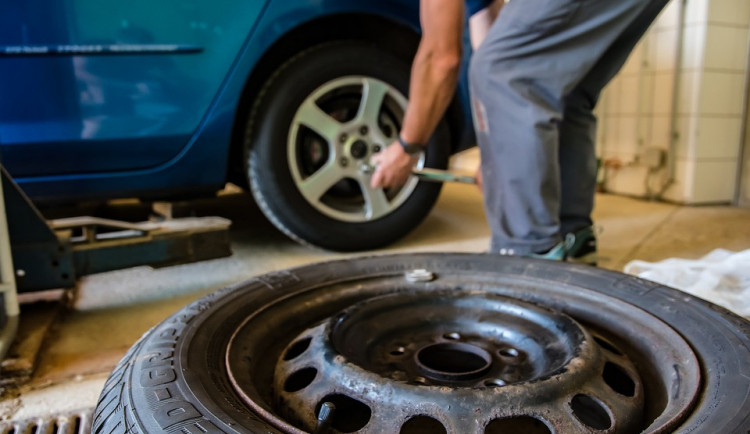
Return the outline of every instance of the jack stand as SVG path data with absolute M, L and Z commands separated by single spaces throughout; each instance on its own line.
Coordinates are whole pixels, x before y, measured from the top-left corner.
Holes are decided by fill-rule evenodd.
M 77 217 L 47 221 L 12 179 L 6 170 L 2 167 L 2 180 L 15 275 L 19 293 L 57 288 L 70 288 L 75 286 L 76 278 L 84 275 L 143 265 L 159 267 L 222 257 L 231 255 L 228 231 L 231 221 L 218 217 L 201 217 L 174 219 L 158 222 L 132 223 L 92 217 Z

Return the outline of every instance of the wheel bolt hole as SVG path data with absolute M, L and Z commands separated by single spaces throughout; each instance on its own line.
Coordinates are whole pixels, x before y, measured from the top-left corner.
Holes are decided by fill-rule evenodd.
M 316 407 L 315 414 L 319 414 L 321 406 L 325 403 L 330 403 L 334 405 L 336 410 L 333 414 L 330 426 L 334 429 L 342 433 L 348 433 L 358 431 L 365 427 L 369 423 L 372 413 L 370 407 L 363 403 L 346 395 L 337 394 L 327 396 L 320 401 Z
M 309 368 L 305 368 L 295 372 L 288 377 L 284 384 L 284 389 L 286 392 L 293 393 L 302 390 L 311 384 L 314 380 L 317 374 L 317 369 L 310 367 Z
M 532 417 L 526 416 L 517 416 L 508 418 L 496 419 L 489 423 L 485 429 L 484 434 L 491 434 L 518 433 L 531 434 L 551 434 L 551 431 L 544 422 Z
M 635 394 L 636 384 L 623 368 L 611 362 L 606 362 L 603 372 L 603 378 L 606 384 L 607 384 L 616 392 L 627 397 L 633 397 Z
M 451 333 L 447 333 L 443 335 L 443 338 L 449 340 L 459 340 L 461 337 L 460 333 L 452 332 Z
M 588 395 L 579 394 L 574 396 L 570 404 L 574 414 L 580 422 L 587 426 L 596 430 L 605 430 L 611 428 L 612 422 L 609 413 L 602 403 Z
M 447 433 L 445 426 L 440 422 L 432 417 L 424 416 L 417 416 L 413 417 L 403 424 L 399 432 L 401 434 L 414 434 L 427 433 L 436 434 Z
M 283 358 L 283 360 L 287 361 L 292 360 L 298 357 L 306 351 L 309 346 L 311 342 L 312 338 L 308 337 L 295 342 L 288 349 Z

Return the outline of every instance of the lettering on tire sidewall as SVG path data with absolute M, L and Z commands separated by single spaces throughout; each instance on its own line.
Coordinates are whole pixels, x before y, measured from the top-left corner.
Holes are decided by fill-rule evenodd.
M 177 382 L 180 376 L 175 365 L 176 348 L 187 326 L 202 312 L 209 308 L 214 302 L 205 300 L 190 305 L 152 330 L 149 338 L 145 340 L 141 349 L 135 360 L 132 381 L 132 394 L 140 393 L 151 410 L 152 421 L 164 432 L 177 432 L 189 434 L 222 433 L 223 431 L 201 413 L 200 409 L 187 400 Z M 144 420 L 149 415 L 142 415 Z

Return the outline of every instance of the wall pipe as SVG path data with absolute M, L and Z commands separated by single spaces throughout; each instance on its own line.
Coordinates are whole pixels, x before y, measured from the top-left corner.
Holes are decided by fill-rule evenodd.
M 677 47 L 676 47 L 674 71 L 673 91 L 671 104 L 670 127 L 670 141 L 667 156 L 667 162 L 668 176 L 662 187 L 654 199 L 662 200 L 664 194 L 669 187 L 675 182 L 677 155 L 677 147 L 679 139 L 678 122 L 678 116 L 680 100 L 680 92 L 682 73 L 682 66 L 684 46 L 685 22 L 687 0 L 679 0 L 678 7 Z
M 748 153 L 750 146 L 750 126 L 747 124 L 750 123 L 750 34 L 748 37 L 748 48 L 746 72 L 744 99 L 742 115 L 742 124 L 740 134 L 740 138 L 737 169 L 735 185 L 736 185 L 733 205 L 750 205 L 747 198 L 750 198 L 750 161 L 746 162 L 746 158 L 750 158 Z M 748 180 L 747 189 L 742 185 L 743 178 Z M 744 174 L 742 169 L 747 170 L 748 173 Z

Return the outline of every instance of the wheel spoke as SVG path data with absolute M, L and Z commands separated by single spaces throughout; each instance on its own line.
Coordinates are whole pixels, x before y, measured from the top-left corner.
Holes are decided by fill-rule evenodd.
M 371 220 L 379 218 L 391 211 L 391 205 L 383 189 L 373 188 L 369 185 L 369 182 L 362 182 L 361 180 L 360 184 L 365 200 L 365 212 L 367 220 Z
M 334 142 L 343 125 L 326 113 L 312 100 L 307 100 L 300 108 L 297 114 L 295 121 L 301 123 L 315 132 L 328 141 L 329 144 Z
M 344 178 L 344 174 L 341 168 L 337 167 L 335 160 L 332 160 L 312 175 L 301 182 L 299 186 L 301 193 L 309 200 L 315 202 L 319 201 L 322 196 L 335 184 Z
M 369 123 L 374 126 L 377 125 L 377 121 L 384 98 L 388 90 L 388 85 L 379 81 L 371 79 L 366 79 L 363 83 L 362 99 L 357 116 L 358 120 Z

